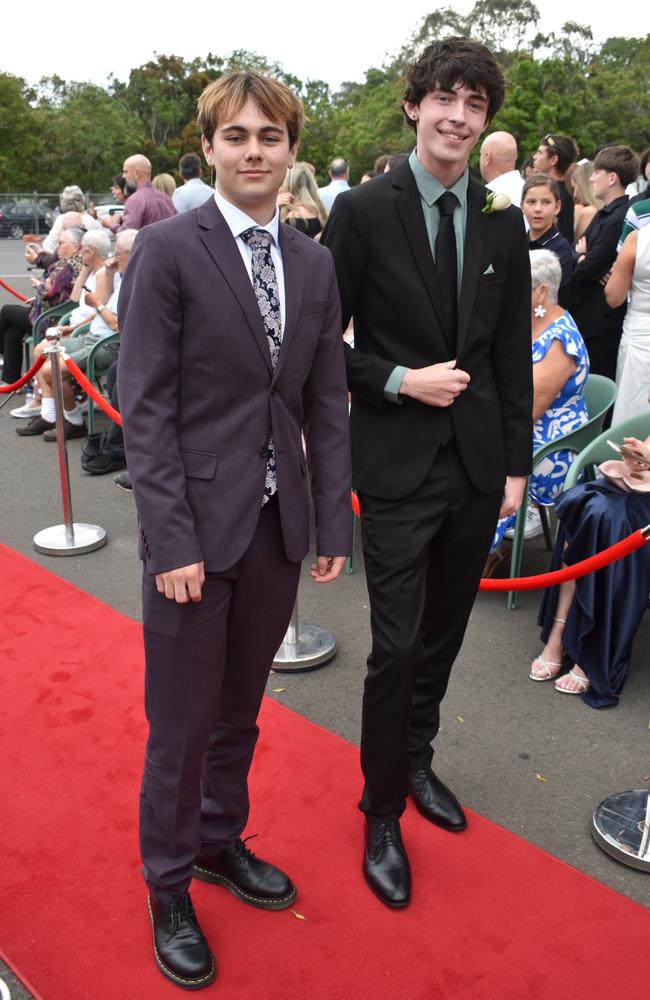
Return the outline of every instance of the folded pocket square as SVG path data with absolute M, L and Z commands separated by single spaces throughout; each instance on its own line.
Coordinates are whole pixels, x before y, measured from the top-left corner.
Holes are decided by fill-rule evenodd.
M 487 275 L 495 273 L 492 264 L 490 264 L 483 273 L 483 275 Z

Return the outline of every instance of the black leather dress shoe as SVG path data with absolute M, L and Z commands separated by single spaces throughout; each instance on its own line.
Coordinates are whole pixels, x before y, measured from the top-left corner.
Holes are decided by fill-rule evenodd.
M 459 832 L 467 828 L 467 821 L 464 813 L 458 801 L 454 795 L 437 777 L 429 768 L 410 772 L 410 793 L 419 812 L 432 823 L 450 832 Z
M 163 975 L 178 986 L 185 989 L 200 989 L 208 985 L 215 979 L 216 973 L 215 959 L 201 930 L 188 893 L 176 896 L 170 901 L 159 901 L 151 894 L 147 900 L 152 927 L 155 961 Z
M 199 855 L 193 867 L 193 876 L 198 880 L 223 886 L 244 902 L 263 909 L 280 910 L 288 907 L 296 900 L 297 890 L 286 874 L 269 863 L 257 858 L 246 846 L 243 840 L 239 839 L 215 855 Z
M 383 903 L 392 908 L 402 908 L 409 904 L 411 892 L 411 876 L 410 867 L 401 836 L 400 826 L 398 819 L 381 822 L 366 822 L 363 870 L 366 881 L 373 892 Z

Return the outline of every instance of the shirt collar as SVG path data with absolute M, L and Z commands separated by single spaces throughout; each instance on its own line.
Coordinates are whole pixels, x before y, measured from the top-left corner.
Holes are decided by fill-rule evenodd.
M 417 151 L 413 150 L 409 157 L 409 165 L 413 173 L 420 196 L 430 208 L 447 189 L 458 197 L 458 202 L 462 205 L 466 202 L 469 176 L 467 167 L 456 183 L 448 189 L 441 185 L 439 181 L 421 165 L 416 155 Z
M 535 240 L 530 240 L 530 246 L 535 246 L 542 248 L 557 236 L 559 232 L 555 226 L 552 226 L 549 230 L 540 237 Z
M 600 211 L 604 214 L 609 214 L 612 210 L 620 205 L 625 201 L 629 200 L 627 195 L 621 195 L 608 204 L 604 206 Z
M 223 216 L 235 239 L 239 237 L 243 232 L 251 228 L 261 229 L 269 232 L 276 246 L 279 244 L 279 212 L 277 208 L 273 217 L 267 225 L 261 225 L 230 202 L 215 188 L 214 198 L 219 210 Z

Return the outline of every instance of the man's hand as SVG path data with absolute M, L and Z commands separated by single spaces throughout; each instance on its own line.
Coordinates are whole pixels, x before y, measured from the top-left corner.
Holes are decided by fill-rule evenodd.
M 70 325 L 58 325 L 59 335 L 63 337 L 68 336 L 72 333 L 73 327 Z
M 419 369 L 408 369 L 404 377 L 399 391 L 401 395 L 409 396 L 427 405 L 442 407 L 448 407 L 453 403 L 460 393 L 466 389 L 470 381 L 469 374 L 455 367 L 455 359 L 449 362 L 436 364 Z
M 515 513 L 521 505 L 526 481 L 526 477 L 517 477 L 507 476 L 506 481 L 503 499 L 499 513 L 499 518 L 507 517 Z
M 346 556 L 318 556 L 316 564 L 311 565 L 310 574 L 313 580 L 318 583 L 327 583 L 337 578 L 341 572 L 345 564 L 346 560 Z
M 157 591 L 169 599 L 183 604 L 191 602 L 199 602 L 201 598 L 201 589 L 205 580 L 204 563 L 200 562 L 155 575 Z

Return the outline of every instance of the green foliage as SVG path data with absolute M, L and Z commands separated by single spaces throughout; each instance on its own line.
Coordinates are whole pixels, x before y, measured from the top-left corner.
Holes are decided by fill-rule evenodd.
M 307 119 L 298 156 L 314 164 L 321 182 L 326 183 L 328 164 L 334 156 L 344 156 L 351 162 L 353 182 L 372 166 L 377 155 L 411 149 L 414 135 L 404 124 L 400 104 L 407 64 L 431 39 L 462 33 L 490 45 L 500 61 L 509 84 L 506 104 L 489 128 L 509 130 L 516 137 L 523 158 L 536 148 L 541 135 L 549 131 L 566 132 L 575 138 L 583 155 L 591 156 L 605 142 L 628 143 L 639 152 L 650 145 L 650 38 L 611 38 L 599 46 L 594 43 L 590 27 L 568 21 L 557 35 L 538 33 L 539 10 L 531 0 L 477 0 L 467 15 L 452 6 L 442 7 L 425 17 L 410 41 L 389 64 L 367 69 L 363 82 L 346 82 L 334 94 L 323 80 L 301 81 L 265 56 L 243 50 L 187 60 L 179 56 L 162 54 L 132 70 L 126 83 L 111 76 L 105 87 L 50 76 L 31 88 L 23 79 L 0 72 L 0 191 L 60 190 L 65 184 L 78 183 L 85 189 L 104 190 L 126 156 L 141 151 L 151 159 L 154 171 L 175 173 L 179 157 L 187 151 L 201 152 L 200 136 L 195 123 L 197 98 L 207 84 L 229 69 L 254 68 L 280 78 L 303 98 Z

